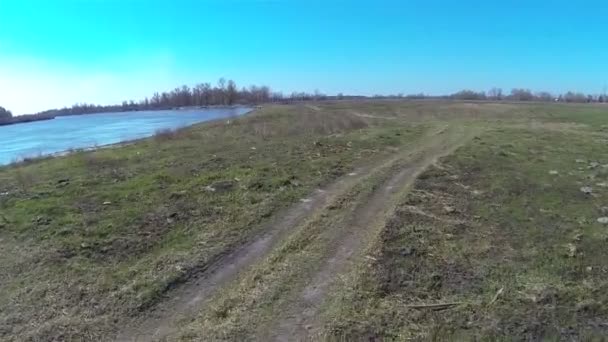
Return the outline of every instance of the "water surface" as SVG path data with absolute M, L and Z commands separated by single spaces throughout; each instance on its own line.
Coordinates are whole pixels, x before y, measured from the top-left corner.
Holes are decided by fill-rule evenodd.
M 52 120 L 39 121 L 5 126 L 0 126 L 0 165 L 8 164 L 25 158 L 62 152 L 72 149 L 88 148 L 116 143 L 151 136 L 158 130 L 179 128 L 209 120 L 239 116 L 249 112 L 249 108 L 239 107 L 237 108 L 218 108 L 194 110 L 145 111 L 137 112 L 109 113 L 58 117 Z

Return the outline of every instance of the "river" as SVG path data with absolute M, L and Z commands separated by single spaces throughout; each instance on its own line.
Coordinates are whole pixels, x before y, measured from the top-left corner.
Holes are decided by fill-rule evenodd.
M 112 144 L 151 136 L 160 130 L 182 128 L 193 124 L 212 120 L 239 116 L 248 113 L 251 108 L 238 107 L 234 108 L 216 108 L 187 110 L 148 111 L 92 114 L 84 115 L 58 117 L 52 120 L 39 121 L 5 126 L 0 126 L 0 166 L 21 160 L 28 157 L 33 157 L 59 153 L 73 149 L 81 149 Z

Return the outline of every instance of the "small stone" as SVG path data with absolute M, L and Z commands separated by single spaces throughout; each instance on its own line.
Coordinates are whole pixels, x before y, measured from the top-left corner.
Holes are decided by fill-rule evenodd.
M 575 162 L 578 163 L 585 163 L 585 160 L 583 159 L 576 159 Z
M 187 193 L 187 191 L 185 190 L 181 191 L 171 193 L 170 198 L 175 199 L 180 198 L 186 195 Z
M 608 183 L 602 182 L 601 183 L 597 183 L 596 186 L 601 187 L 608 187 Z
M 591 266 L 587 266 L 586 269 L 587 272 L 591 272 L 593 269 L 593 267 Z
M 303 203 L 308 203 L 312 201 L 312 200 L 308 198 L 304 198 L 299 200 Z
M 600 164 L 597 162 L 591 162 L 588 167 L 589 169 L 593 169 L 598 167 Z
M 358 174 L 354 172 L 352 172 L 347 175 L 349 176 L 355 176 Z
M 42 216 L 38 216 L 33 220 L 36 224 L 41 225 L 46 225 L 50 224 L 51 220 L 48 218 Z
M 556 170 L 550 170 L 549 173 L 551 175 L 557 175 L 560 173 Z
M 585 187 L 581 187 L 580 190 L 582 192 L 588 195 L 590 195 L 593 191 L 594 190 L 590 187 L 586 186 Z
M 251 150 L 256 150 L 258 148 L 255 147 L 251 147 Z
M 454 213 L 456 211 L 455 208 L 454 208 L 450 206 L 444 206 L 444 208 L 443 208 L 446 213 Z
M 601 217 L 597 219 L 597 222 L 601 224 L 608 224 L 608 217 Z
M 567 251 L 567 255 L 570 257 L 575 257 L 577 252 L 577 248 L 574 244 L 570 243 L 566 245 Z
M 219 182 L 212 183 L 210 187 L 214 189 L 213 191 L 222 192 L 224 192 L 232 190 L 235 184 L 235 182 L 231 181 L 219 181 Z
M 214 192 L 217 190 L 211 186 L 207 185 L 209 186 L 205 186 L 204 189 L 206 191 L 210 192 Z
M 103 201 L 103 205 L 108 206 L 106 205 L 110 205 L 113 203 L 109 201 L 105 201 L 104 203 Z
M 402 248 L 400 253 L 402 257 L 403 256 L 410 256 L 414 253 L 414 249 L 410 247 L 405 247 L 403 248 Z

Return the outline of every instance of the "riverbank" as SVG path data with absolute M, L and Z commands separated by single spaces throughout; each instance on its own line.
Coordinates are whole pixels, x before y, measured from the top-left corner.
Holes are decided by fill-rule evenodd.
M 23 159 L 6 165 L 0 165 L 0 170 L 4 167 L 17 167 L 53 158 L 68 156 L 77 153 L 83 153 L 106 149 L 115 149 L 127 146 L 141 142 L 147 139 L 156 139 L 161 140 L 166 139 L 163 137 L 172 136 L 179 136 L 184 131 L 192 127 L 184 127 L 176 129 L 159 130 L 152 136 L 108 144 L 76 149 L 70 149 L 65 151 L 48 154 L 29 157 Z M 258 106 L 253 109 L 251 109 L 246 113 L 239 116 L 251 115 L 256 111 L 262 108 L 262 106 Z M 198 124 L 208 124 L 221 121 L 226 119 L 217 119 Z M 206 107 L 204 108 L 196 108 L 199 109 L 208 109 L 211 107 Z M 223 108 L 227 108 L 226 106 L 222 106 Z
M 46 116 L 28 115 L 24 115 L 22 116 L 17 116 L 9 118 L 1 119 L 0 120 L 0 126 L 5 126 L 18 124 L 25 123 L 40 121 L 51 120 L 55 119 L 55 116 Z
M 201 122 L 218 119 L 228 119 L 245 114 L 251 110 L 245 107 L 216 108 L 164 111 L 155 111 L 123 113 L 102 113 L 94 115 L 68 116 L 58 117 L 54 120 L 46 122 L 36 122 L 26 125 L 0 128 L 0 164 L 7 164 L 21 160 L 30 160 L 50 155 L 62 154 L 67 151 L 95 148 L 102 146 L 137 140 L 148 137 L 165 130 L 174 130 Z

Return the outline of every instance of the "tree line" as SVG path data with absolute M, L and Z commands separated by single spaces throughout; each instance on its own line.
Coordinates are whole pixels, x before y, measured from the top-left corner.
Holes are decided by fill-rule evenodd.
M 263 103 L 289 103 L 299 101 L 313 101 L 357 99 L 367 98 L 363 96 L 357 96 L 345 95 L 341 93 L 335 96 L 329 96 L 316 89 L 313 93 L 303 92 L 296 92 L 286 95 L 281 92 L 273 92 L 269 86 L 253 86 L 238 88 L 236 82 L 221 77 L 214 87 L 209 83 L 200 83 L 192 87 L 185 85 L 176 88 L 170 91 L 156 92 L 149 97 L 136 101 L 132 100 L 124 101 L 118 105 L 99 105 L 80 103 L 59 109 L 52 109 L 37 113 L 36 115 L 51 116 L 76 115 L 96 113 L 172 109 L 191 107 L 246 105 L 255 105 Z
M 1 106 L 0 107 L 0 119 L 8 119 L 12 118 L 12 114 L 11 111 L 8 110 Z
M 470 90 L 463 90 L 450 95 L 449 98 L 461 100 L 490 100 L 499 101 L 503 100 L 514 101 L 532 101 L 555 102 L 578 103 L 601 103 L 608 102 L 608 98 L 604 95 L 592 95 L 579 92 L 569 91 L 563 94 L 554 95 L 548 92 L 533 92 L 529 89 L 517 88 L 512 89 L 509 94 L 504 94 L 501 88 L 493 88 L 486 92 L 478 92 Z
M 172 109 L 186 107 L 229 106 L 238 104 L 245 105 L 252 105 L 269 102 L 278 97 L 279 95 L 273 94 L 268 86 L 259 86 L 253 85 L 249 87 L 243 87 L 239 89 L 234 81 L 221 78 L 214 87 L 209 83 L 200 83 L 193 87 L 185 85 L 176 88 L 170 91 L 160 92 L 156 92 L 149 97 L 136 101 L 132 100 L 124 101 L 119 105 L 110 105 L 76 104 L 70 107 L 48 110 L 36 114 L 52 115 L 56 116 L 67 115 L 73 115 L 106 112 L 126 111 L 149 110 Z
M 24 115 L 13 117 L 11 112 L 0 106 L 0 124 L 6 124 L 46 119 L 64 115 L 75 115 L 108 112 L 169 109 L 188 107 L 224 106 L 241 105 L 254 105 L 271 102 L 288 103 L 299 101 L 353 100 L 370 98 L 366 96 L 357 96 L 340 94 L 333 96 L 326 95 L 317 90 L 312 93 L 302 92 L 294 92 L 288 95 L 278 92 L 274 92 L 267 86 L 255 86 L 243 87 L 239 89 L 234 81 L 221 78 L 214 87 L 209 83 L 201 83 L 191 87 L 184 85 L 170 91 L 156 92 L 150 96 L 138 101 L 124 101 L 118 105 L 110 105 L 76 104 L 70 107 L 48 110 L 32 115 Z M 486 92 L 482 91 L 464 90 L 449 95 L 437 96 L 426 95 L 422 93 L 407 95 L 376 95 L 371 98 L 384 99 L 438 99 L 510 101 L 538 101 L 575 103 L 608 102 L 608 98 L 604 95 L 590 95 L 578 92 L 570 91 L 563 94 L 555 95 L 548 92 L 533 92 L 529 89 L 517 88 L 513 89 L 508 93 L 504 93 L 501 88 L 493 88 Z
M 34 121 L 44 120 L 53 118 L 52 116 L 38 115 L 29 115 L 13 116 L 10 110 L 5 109 L 4 107 L 0 106 L 0 126 Z

